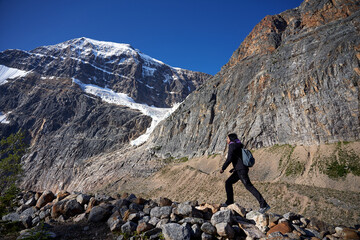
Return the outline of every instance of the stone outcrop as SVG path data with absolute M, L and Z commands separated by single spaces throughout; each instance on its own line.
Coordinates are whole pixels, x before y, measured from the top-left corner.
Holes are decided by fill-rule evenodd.
M 68 232 L 55 234 L 51 232 L 51 225 L 68 224 L 73 222 L 87 224 L 106 222 L 110 230 L 115 234 L 121 233 L 117 239 L 124 239 L 124 236 L 140 239 L 144 238 L 173 240 L 184 239 L 275 239 L 359 239 L 359 230 L 350 226 L 332 227 L 323 222 L 319 221 L 315 218 L 307 219 L 300 215 L 291 212 L 281 215 L 270 213 L 262 214 L 256 211 L 245 211 L 240 214 L 231 207 L 213 207 L 215 211 L 209 220 L 201 217 L 190 217 L 194 209 L 205 215 L 206 210 L 203 205 L 212 206 L 211 204 L 205 203 L 200 205 L 196 202 L 172 202 L 171 206 L 160 206 L 161 200 L 134 198 L 129 197 L 123 198 L 97 201 L 90 211 L 82 213 L 72 208 L 54 215 L 55 207 L 43 219 L 47 225 L 46 229 L 40 227 L 39 221 L 35 221 L 45 211 L 49 210 L 45 207 L 40 208 L 32 207 L 20 213 L 11 213 L 3 217 L 3 221 L 20 221 L 28 229 L 35 227 L 31 230 L 22 232 L 30 234 L 39 234 L 38 231 L 49 231 L 53 235 L 61 238 L 61 234 L 69 234 Z M 84 209 L 89 208 L 88 204 L 81 204 L 77 200 L 81 193 L 77 193 L 69 196 L 60 202 L 53 202 L 54 206 L 60 203 L 65 206 L 70 205 L 74 201 Z M 23 192 L 18 199 L 24 198 Z M 243 209 L 237 202 L 237 208 Z M 241 217 L 244 212 L 247 217 Z
M 359 119 L 360 43 L 359 27 L 360 21 L 360 6 L 358 1 L 350 0 L 329 1 L 306 0 L 298 7 L 273 16 L 266 16 L 250 33 L 220 72 L 210 79 L 199 89 L 191 94 L 168 119 L 158 126 L 152 136 L 152 145 L 158 150 L 156 155 L 178 157 L 220 153 L 224 151 L 226 134 L 236 132 L 249 148 L 258 148 L 281 144 L 307 145 L 314 144 L 322 144 L 341 141 L 354 141 L 360 139 Z

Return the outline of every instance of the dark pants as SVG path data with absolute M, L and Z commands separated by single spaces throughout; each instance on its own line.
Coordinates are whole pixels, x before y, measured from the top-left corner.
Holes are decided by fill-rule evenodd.
M 227 199 L 226 204 L 230 205 L 230 204 L 234 203 L 233 184 L 237 182 L 239 180 L 241 180 L 246 189 L 252 193 L 259 203 L 261 208 L 265 207 L 267 204 L 266 202 L 258 190 L 254 187 L 249 178 L 248 174 L 244 173 L 246 174 L 239 173 L 236 171 L 234 171 L 231 176 L 227 179 L 225 183 L 225 187 L 227 195 Z

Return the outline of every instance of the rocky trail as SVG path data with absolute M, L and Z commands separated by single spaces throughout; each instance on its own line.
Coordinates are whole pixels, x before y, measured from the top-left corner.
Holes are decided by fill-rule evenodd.
M 318 219 L 315 214 L 312 218 L 307 218 L 297 213 L 287 212 L 281 215 L 274 212 L 270 209 L 267 213 L 263 214 L 254 209 L 242 207 L 238 202 L 228 206 L 218 204 L 200 203 L 196 201 L 176 202 L 164 197 L 153 199 L 147 199 L 126 193 L 112 197 L 104 194 L 89 195 L 81 193 L 71 193 L 64 191 L 55 194 L 50 191 L 38 192 L 29 191 L 19 194 L 16 200 L 18 207 L 11 213 L 2 217 L 1 228 L 1 239 L 114 239 L 118 240 L 127 239 L 164 239 L 168 240 L 185 239 L 311 239 L 360 239 L 360 225 L 331 225 Z M 17 225 L 23 231 L 8 233 L 9 226 Z

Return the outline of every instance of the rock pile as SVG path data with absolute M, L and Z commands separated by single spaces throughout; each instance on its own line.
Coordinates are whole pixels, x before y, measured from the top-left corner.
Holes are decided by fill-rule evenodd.
M 237 203 L 227 206 L 214 205 L 206 203 L 200 204 L 196 201 L 178 203 L 166 198 L 161 198 L 154 200 L 147 200 L 131 194 L 124 194 L 115 198 L 97 193 L 95 196 L 79 193 L 60 192 L 56 195 L 49 190 L 42 193 L 30 191 L 19 195 L 18 200 L 19 207 L 13 213 L 3 216 L 2 221 L 21 221 L 26 228 L 35 227 L 43 221 L 49 224 L 55 221 L 60 222 L 106 222 L 111 231 L 119 234 L 118 239 L 165 239 L 169 240 L 192 239 L 201 239 L 205 240 L 216 239 L 345 239 L 359 239 L 359 229 L 347 227 L 332 227 L 314 218 L 308 219 L 298 214 L 291 212 L 281 215 L 273 213 L 262 214 L 256 211 L 243 208 Z M 26 237 L 26 232 L 18 238 Z M 49 237 L 56 237 L 51 232 Z

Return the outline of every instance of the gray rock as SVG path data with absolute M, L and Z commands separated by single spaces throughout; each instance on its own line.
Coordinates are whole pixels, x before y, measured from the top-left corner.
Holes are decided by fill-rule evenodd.
M 129 209 L 135 210 L 139 212 L 140 211 L 142 211 L 144 207 L 141 205 L 135 203 L 131 203 L 129 206 Z
M 180 203 L 175 209 L 175 214 L 182 216 L 191 216 L 193 211 L 193 207 L 189 204 L 184 203 Z
M 40 218 L 38 217 L 36 217 L 32 219 L 32 226 L 35 226 L 40 222 Z
M 300 226 L 296 225 L 292 225 L 295 229 L 297 232 L 302 233 L 300 234 L 305 236 L 306 235 L 306 231 L 305 233 L 304 228 L 303 230 Z
M 159 228 L 154 228 L 152 229 L 147 231 L 142 234 L 146 237 L 149 237 L 154 236 L 154 237 L 158 236 L 159 233 L 160 235 L 162 230 Z
M 201 239 L 204 240 L 210 240 L 214 239 L 213 236 L 207 233 L 203 232 L 201 236 Z
M 95 196 L 96 201 L 101 202 L 108 202 L 113 200 L 115 199 L 110 196 L 104 194 L 98 193 L 96 193 Z
M 31 217 L 33 218 L 36 217 L 36 214 L 38 211 L 36 207 L 31 207 L 27 209 L 20 214 L 20 219 Z
M 291 212 L 289 212 L 283 215 L 283 217 L 287 220 L 289 221 L 298 220 L 300 219 L 300 216 L 298 214 Z
M 318 231 L 311 229 L 305 228 L 307 229 L 304 229 L 305 234 L 306 232 L 306 236 L 311 237 L 321 238 L 321 235 Z
M 84 208 L 83 207 L 76 199 L 71 199 L 73 200 L 66 201 L 65 206 L 64 204 L 64 209 L 65 215 L 69 217 L 74 216 L 80 214 L 84 212 Z
M 206 221 L 203 225 L 202 223 L 201 230 L 204 232 L 208 234 L 213 235 L 216 233 L 216 229 L 211 223 L 207 222 Z
M 90 212 L 88 219 L 89 222 L 97 222 L 106 221 L 106 219 L 110 216 L 111 212 L 107 209 L 103 208 L 99 206 L 94 206 Z
M 268 235 L 270 236 L 267 237 L 274 238 L 280 238 L 280 239 L 284 237 L 284 236 L 281 232 L 277 231 L 279 232 L 274 232 Z
M 32 226 L 32 219 L 34 219 L 30 216 L 22 216 L 20 219 L 20 220 L 25 227 L 26 228 L 31 228 Z
M 130 214 L 127 220 L 130 221 L 137 222 L 140 218 L 140 214 L 138 213 L 134 213 Z
M 155 226 L 157 225 L 157 223 L 161 220 L 159 218 L 153 217 L 149 220 L 149 223 Z
M 204 219 L 200 218 L 187 217 L 179 221 L 180 224 L 186 223 L 190 223 L 191 225 L 196 224 L 202 225 L 204 223 Z
M 139 234 L 146 232 L 154 228 L 155 227 L 151 224 L 144 222 L 140 222 L 142 223 L 139 223 L 137 227 L 136 232 Z
M 120 231 L 122 226 L 122 225 L 126 224 L 125 223 L 122 218 L 118 212 L 115 212 L 107 221 L 107 225 L 108 225 L 111 231 Z
M 16 209 L 16 212 L 20 214 L 25 210 L 29 208 L 31 206 L 27 205 L 24 204 L 22 205 Z
M 83 222 L 87 221 L 87 218 L 86 213 L 83 213 L 78 215 L 72 220 L 77 223 L 78 222 Z
M 160 227 L 170 222 L 170 220 L 165 218 L 166 219 L 162 219 L 156 224 L 156 228 L 162 228 Z
M 130 234 L 129 235 L 133 233 L 135 230 L 136 232 L 137 225 L 136 223 L 129 221 L 127 222 L 121 226 L 121 232 L 126 234 Z
M 10 221 L 14 222 L 16 221 L 20 221 L 20 216 L 19 214 L 15 212 L 16 213 L 10 213 L 2 217 L 2 220 L 5 221 Z
M 139 220 L 139 224 L 140 223 L 144 222 L 149 223 L 150 219 L 151 219 L 150 216 L 144 216 Z
M 216 224 L 216 227 L 215 225 L 218 234 L 223 237 L 226 237 L 232 239 L 230 238 L 234 238 L 235 233 L 230 224 L 224 222 Z
M 213 215 L 211 219 L 211 224 L 215 226 L 219 223 L 227 223 L 231 224 L 233 219 L 232 216 L 232 214 L 230 210 L 222 210 L 224 211 L 219 211 L 214 214 Z
M 55 196 L 51 191 L 47 190 L 48 191 L 44 191 L 37 201 L 36 206 L 39 209 L 43 207 L 48 203 L 53 201 L 55 198 Z
M 166 224 L 161 227 L 165 240 L 190 240 L 191 236 L 191 235 L 187 228 L 176 223 L 169 223 L 167 224 Z
M 249 239 L 259 239 L 264 238 L 266 237 L 264 233 L 258 229 L 255 225 L 244 221 L 238 221 L 239 227 L 242 229 Z
M 86 204 L 88 204 L 91 197 L 91 196 L 84 194 L 79 194 L 76 199 L 78 203 L 84 206 Z
M 200 239 L 201 237 L 202 232 L 198 224 L 193 224 L 191 227 L 191 238 L 194 239 Z
M 29 199 L 25 204 L 26 205 L 32 207 L 30 206 L 35 206 L 37 201 L 36 202 L 35 197 L 33 197 Z

